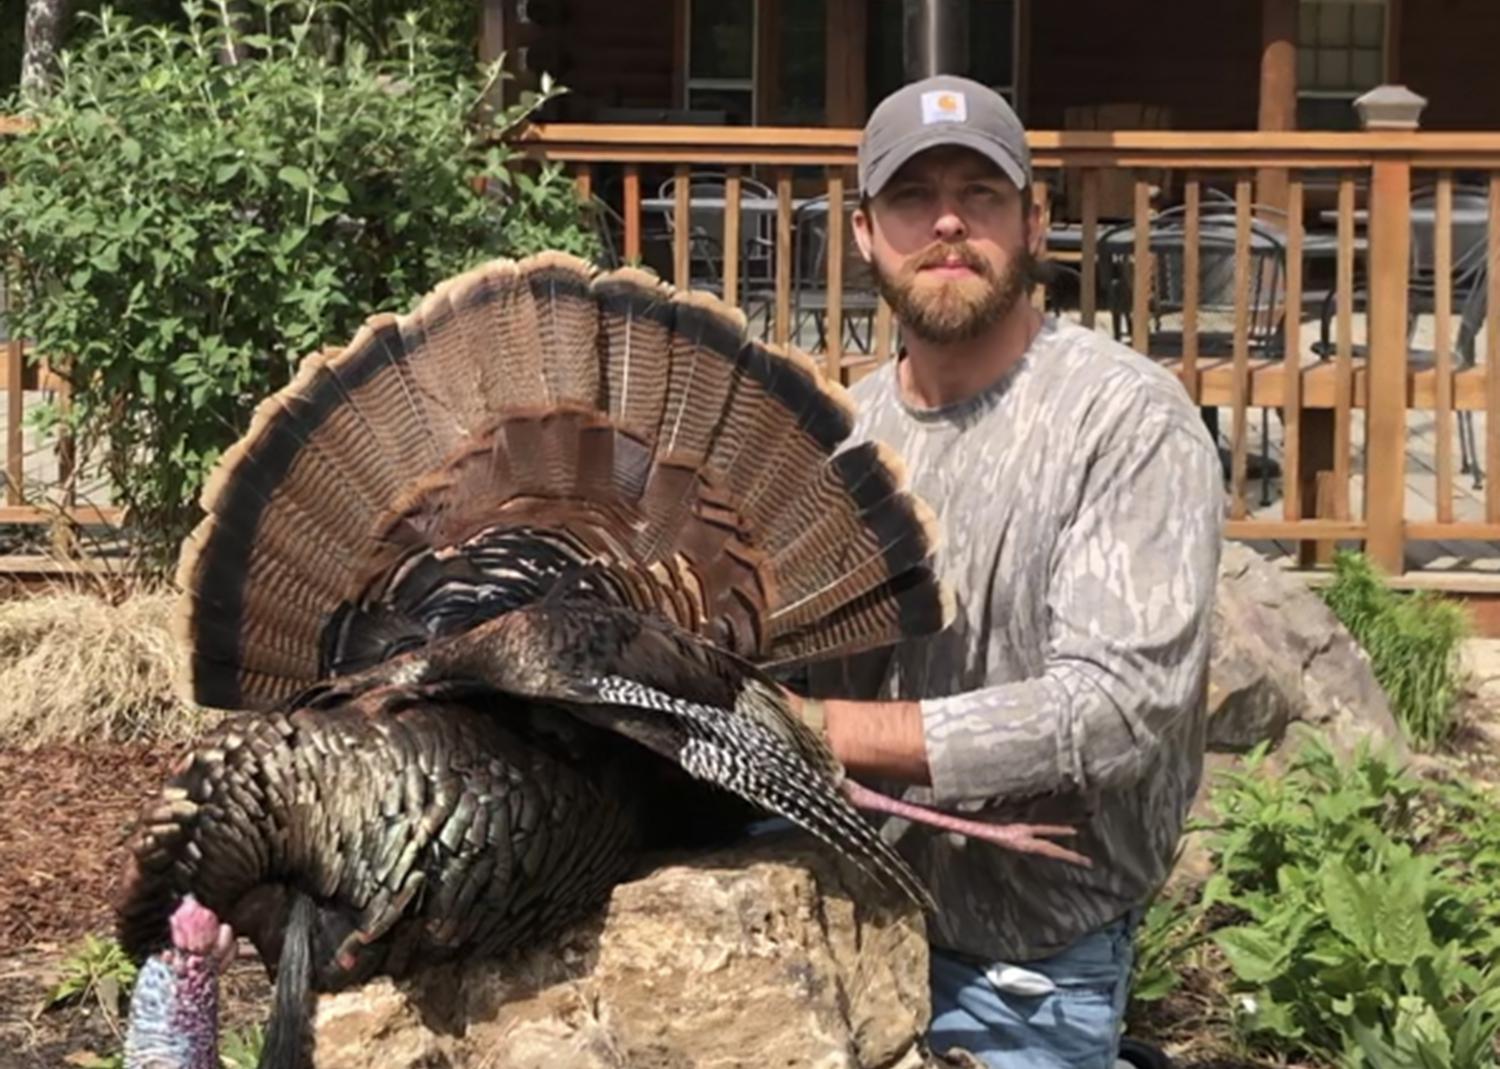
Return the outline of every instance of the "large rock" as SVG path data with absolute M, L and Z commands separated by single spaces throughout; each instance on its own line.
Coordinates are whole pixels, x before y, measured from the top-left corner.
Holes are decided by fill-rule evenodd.
M 1405 741 L 1366 655 L 1319 596 L 1299 577 L 1285 573 L 1245 545 L 1231 542 L 1224 545 L 1216 599 L 1208 701 L 1207 760 L 1191 815 L 1209 823 L 1215 817 L 1208 799 L 1219 776 L 1240 766 L 1236 756 L 1267 740 L 1274 748 L 1263 768 L 1267 775 L 1278 776 L 1305 736 L 1318 735 L 1342 756 L 1354 753 L 1363 740 L 1406 758 Z M 1174 887 L 1200 883 L 1214 872 L 1205 832 L 1186 833 L 1169 884 Z
M 1276 568 L 1247 546 L 1230 542 L 1224 546 L 1216 602 L 1209 693 L 1208 747 L 1213 752 L 1240 753 L 1267 739 L 1279 745 L 1291 725 L 1301 722 L 1319 730 L 1339 752 L 1351 752 L 1366 737 L 1404 753 L 1402 734 L 1363 651 L 1320 598 L 1303 581 Z
M 400 985 L 383 980 L 320 1001 L 317 1018 L 319 1069 L 456 1069 L 503 1066 L 507 1069 L 647 1069 L 815 1067 L 822 1069 L 916 1069 L 930 1064 L 919 1040 L 928 1018 L 927 951 L 921 919 L 852 868 L 797 836 L 776 836 L 661 869 L 618 887 L 602 915 L 531 953 L 503 962 L 434 969 Z

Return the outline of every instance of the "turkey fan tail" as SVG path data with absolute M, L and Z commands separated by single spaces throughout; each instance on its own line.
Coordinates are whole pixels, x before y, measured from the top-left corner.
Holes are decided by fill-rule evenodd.
M 441 285 L 406 316 L 373 316 L 345 349 L 309 356 L 290 385 L 260 405 L 245 436 L 229 450 L 201 496 L 207 515 L 182 549 L 178 578 L 185 595 L 179 625 L 191 696 L 202 705 L 269 709 L 327 677 L 538 598 L 561 576 L 581 567 L 596 569 L 612 598 L 661 614 L 752 660 L 790 661 L 899 640 L 945 622 L 947 608 L 929 567 L 937 525 L 905 488 L 900 463 L 880 446 L 839 450 L 853 427 L 851 402 L 803 354 L 747 339 L 744 316 L 711 296 L 673 291 L 645 272 L 628 268 L 605 274 L 560 253 L 486 264 Z

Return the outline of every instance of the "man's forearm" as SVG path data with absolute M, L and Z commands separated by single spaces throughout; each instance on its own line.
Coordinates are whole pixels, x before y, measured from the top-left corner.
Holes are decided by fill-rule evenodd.
M 920 704 L 912 701 L 868 702 L 831 699 L 822 702 L 827 739 L 834 754 L 854 778 L 889 779 L 908 784 L 927 785 L 930 779 Z

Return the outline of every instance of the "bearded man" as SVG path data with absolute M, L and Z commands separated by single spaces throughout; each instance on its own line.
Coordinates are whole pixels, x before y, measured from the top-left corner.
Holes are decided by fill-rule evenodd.
M 904 787 L 909 798 L 997 821 L 1075 826 L 1073 845 L 1091 866 L 1003 851 L 954 835 L 911 834 L 894 819 L 885 831 L 929 884 L 940 910 L 930 926 L 933 1049 L 965 1048 L 994 1068 L 1113 1067 L 1140 911 L 1164 880 L 1201 773 L 1210 623 L 1222 528 L 1222 487 L 1218 457 L 1196 409 L 1171 374 L 1101 334 L 1039 314 L 1026 298 L 1031 270 L 1045 238 L 1031 194 L 1030 157 L 1022 125 L 1001 96 L 969 80 L 942 76 L 902 88 L 875 109 L 859 146 L 860 209 L 853 215 L 856 238 L 903 330 L 900 356 L 858 384 L 855 441 L 877 438 L 906 461 L 912 488 L 936 510 L 943 531 L 937 565 L 957 595 L 957 620 L 939 635 L 809 672 L 803 709 L 854 777 Z

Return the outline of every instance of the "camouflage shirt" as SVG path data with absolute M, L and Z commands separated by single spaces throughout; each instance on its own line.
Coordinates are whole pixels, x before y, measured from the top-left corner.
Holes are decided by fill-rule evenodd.
M 940 909 L 931 934 L 934 944 L 986 960 L 1026 961 L 1048 955 L 1143 903 L 1164 880 L 1201 773 L 1211 612 L 1221 540 L 1223 490 L 1217 453 L 1195 407 L 1172 375 L 1100 334 L 1049 318 L 1019 364 L 998 383 L 973 398 L 937 409 L 915 409 L 900 398 L 894 361 L 855 386 L 859 415 L 853 440 L 878 439 L 907 461 L 912 489 L 934 507 L 943 528 L 937 564 L 958 595 L 958 618 L 943 634 L 812 669 L 806 682 L 817 696 L 920 700 L 933 787 L 907 789 L 905 797 L 1000 820 L 1077 823 L 1081 833 L 1069 843 L 1095 862 L 1088 870 L 891 820 L 885 831 L 933 890 Z

